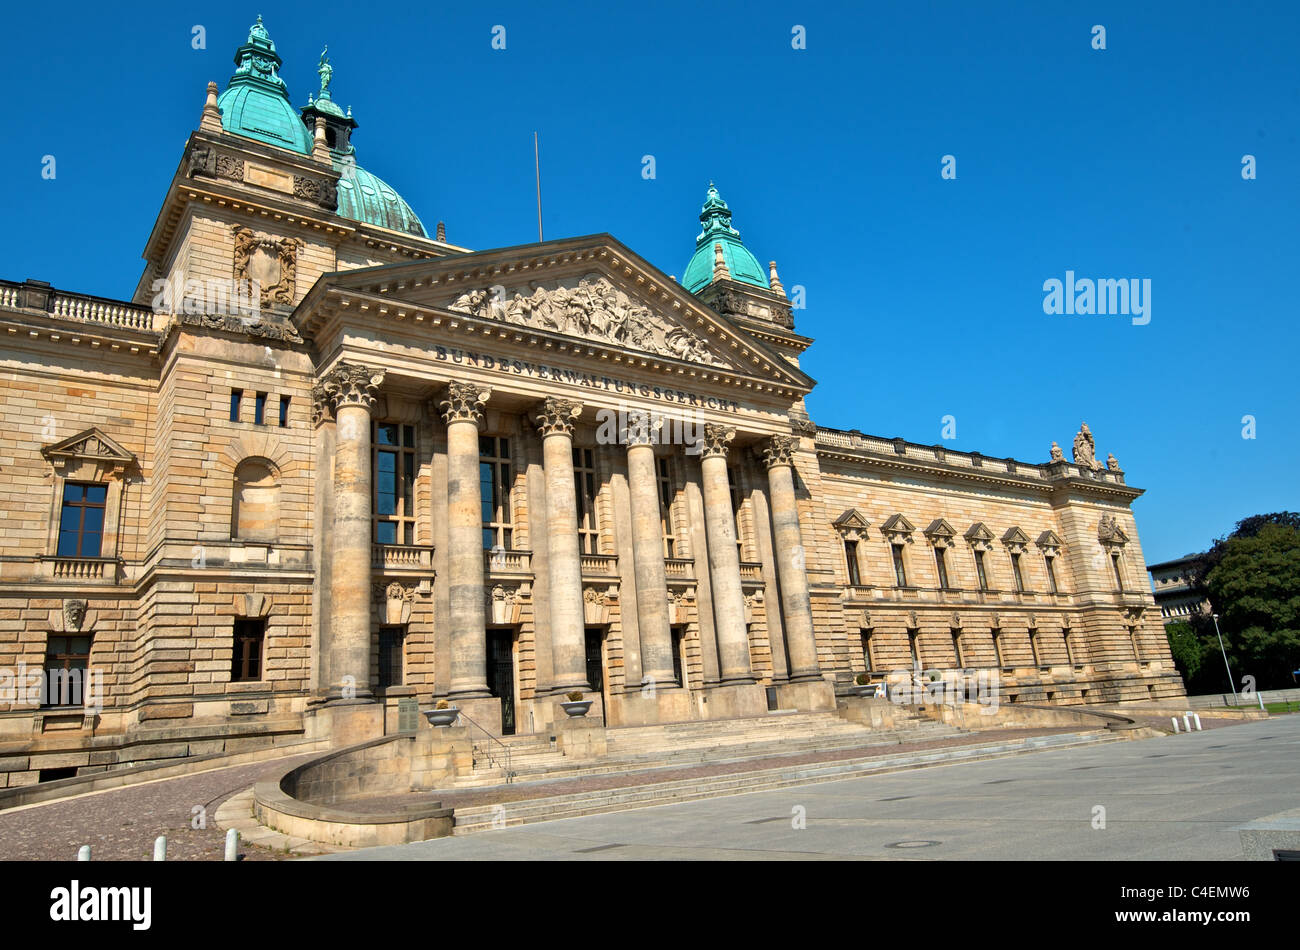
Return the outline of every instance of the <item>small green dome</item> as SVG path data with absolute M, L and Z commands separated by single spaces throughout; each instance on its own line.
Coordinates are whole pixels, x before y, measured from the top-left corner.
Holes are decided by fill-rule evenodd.
M 739 232 L 731 226 L 731 212 L 711 181 L 700 216 L 704 231 L 697 236 L 697 248 L 684 272 L 682 285 L 688 292 L 695 293 L 712 282 L 715 259 L 714 244 L 721 244 L 725 263 L 733 280 L 770 289 L 769 279 L 755 257 L 741 242 Z
M 419 219 L 406 201 L 390 186 L 381 179 L 357 165 L 351 154 L 333 154 L 335 169 L 341 173 L 337 191 L 338 215 L 403 233 L 428 237 Z
M 218 98 L 223 129 L 271 145 L 306 154 L 311 150 L 312 136 L 290 103 L 285 84 L 277 73 L 282 63 L 259 15 L 256 23 L 252 26 L 246 43 L 238 49 L 235 56 L 236 70 L 227 87 Z

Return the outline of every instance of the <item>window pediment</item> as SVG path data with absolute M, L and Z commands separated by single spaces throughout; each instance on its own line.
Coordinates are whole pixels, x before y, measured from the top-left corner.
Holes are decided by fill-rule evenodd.
M 973 548 L 984 551 L 990 550 L 991 544 L 995 537 L 983 522 L 976 522 L 965 532 L 964 537 Z
M 947 547 L 952 541 L 956 534 L 952 526 L 943 518 L 938 518 L 931 522 L 923 532 L 933 547 Z
M 1023 552 L 1030 539 L 1018 526 L 1013 526 L 1006 531 L 1001 539 L 1002 543 L 1013 553 L 1019 554 Z
M 1035 542 L 1038 547 L 1046 556 L 1053 557 L 1058 556 L 1063 545 L 1063 543 L 1059 537 L 1054 531 L 1049 529 L 1042 532 Z
M 70 471 L 85 465 L 93 466 L 98 477 L 121 477 L 136 464 L 136 457 L 97 428 L 92 427 L 57 443 L 42 448 L 41 453 L 58 475 L 64 476 Z
M 899 513 L 892 516 L 881 525 L 881 533 L 893 544 L 903 544 L 911 541 L 911 534 L 917 529 L 903 514 Z
M 867 519 L 855 508 L 851 508 L 844 511 L 838 518 L 834 520 L 833 525 L 845 540 L 857 541 L 866 539 L 869 526 Z

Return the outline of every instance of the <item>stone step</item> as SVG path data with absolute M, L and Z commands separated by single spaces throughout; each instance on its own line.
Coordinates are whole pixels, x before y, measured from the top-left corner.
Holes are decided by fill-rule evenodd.
M 511 761 L 515 781 L 543 781 L 620 772 L 648 772 L 658 769 L 769 758 L 781 755 L 894 745 L 922 737 L 930 739 L 962 734 L 962 730 L 935 724 L 930 728 L 918 730 L 869 732 L 863 735 L 816 739 L 802 742 L 775 740 L 688 750 L 655 750 L 634 754 L 620 754 L 586 762 L 576 762 L 557 753 Z M 454 783 L 457 788 L 481 787 L 504 783 L 504 769 L 495 768 L 480 769 Z
M 1037 737 L 918 752 L 765 769 L 748 772 L 524 800 L 496 805 L 469 806 L 455 809 L 454 834 L 459 835 L 529 823 L 780 788 L 795 785 L 965 761 L 975 761 L 1043 750 L 1123 740 L 1123 736 L 1097 731 Z M 503 808 L 502 820 L 494 826 L 498 807 Z

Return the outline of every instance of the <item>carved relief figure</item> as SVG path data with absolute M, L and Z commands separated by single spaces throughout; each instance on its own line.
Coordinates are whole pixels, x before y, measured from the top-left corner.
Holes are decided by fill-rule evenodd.
M 602 340 L 618 345 L 630 345 L 640 349 L 685 360 L 713 365 L 727 365 L 712 353 L 700 338 L 684 327 L 671 324 L 645 306 L 637 304 L 601 274 L 580 278 L 575 287 L 558 286 L 551 290 L 535 284 L 530 297 L 517 290 L 505 301 L 498 300 L 489 289 L 471 289 L 460 294 L 448 308 L 453 311 L 513 324 Z

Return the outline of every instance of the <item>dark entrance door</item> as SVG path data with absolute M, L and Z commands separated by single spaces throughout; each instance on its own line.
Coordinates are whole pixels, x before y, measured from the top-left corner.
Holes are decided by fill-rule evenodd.
M 607 723 L 604 685 L 603 652 L 603 643 L 605 634 L 603 628 L 585 628 L 586 664 L 587 678 L 594 692 L 600 693 L 602 697 L 601 707 L 602 711 L 602 720 Z
M 513 663 L 513 632 L 508 630 L 488 630 L 487 679 L 489 689 L 492 695 L 501 699 L 502 735 L 512 735 L 516 733 L 516 726 Z

